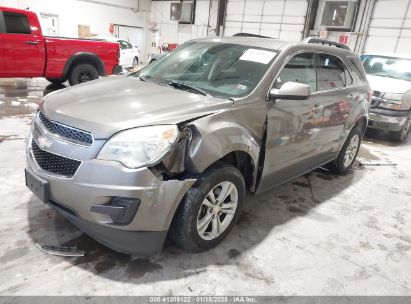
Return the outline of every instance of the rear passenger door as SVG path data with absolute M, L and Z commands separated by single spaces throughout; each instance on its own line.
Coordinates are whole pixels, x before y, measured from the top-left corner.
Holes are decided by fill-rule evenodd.
M 317 91 L 312 97 L 316 100 L 317 110 L 322 112 L 322 121 L 317 122 L 320 130 L 319 136 L 317 138 L 317 143 L 322 155 L 332 154 L 337 151 L 345 123 L 351 110 L 351 106 L 354 96 L 351 88 L 353 80 L 349 72 L 341 59 L 334 55 L 322 53 L 316 54 L 317 68 Z
M 264 166 L 262 175 L 258 191 L 262 191 L 309 171 L 312 170 L 313 161 L 317 158 L 318 151 L 317 140 L 320 131 L 317 124 L 323 120 L 322 111 L 316 111 L 317 99 L 311 95 L 305 100 L 284 100 L 268 101 L 267 124 L 267 133 Z M 312 92 L 316 92 L 317 83 L 315 53 L 306 52 L 293 55 L 279 72 L 274 81 L 272 89 L 278 89 L 284 84 L 288 82 L 297 82 L 306 84 L 310 86 Z

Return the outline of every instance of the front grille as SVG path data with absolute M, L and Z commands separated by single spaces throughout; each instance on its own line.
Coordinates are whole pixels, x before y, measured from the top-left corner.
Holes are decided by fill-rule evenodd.
M 62 175 L 68 177 L 72 177 L 75 173 L 80 165 L 81 161 L 74 160 L 61 156 L 42 150 L 38 146 L 34 140 L 32 140 L 32 151 L 37 164 L 40 168 L 44 170 L 55 174 Z
M 91 134 L 87 133 L 87 132 L 72 128 L 52 121 L 47 118 L 43 113 L 39 112 L 39 117 L 41 122 L 46 129 L 50 132 L 58 135 L 69 140 L 82 144 L 91 145 L 93 141 Z

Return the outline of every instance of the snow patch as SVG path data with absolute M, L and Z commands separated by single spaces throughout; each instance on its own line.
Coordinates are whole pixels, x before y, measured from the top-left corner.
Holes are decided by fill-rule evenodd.
M 21 102 L 17 101 L 11 101 L 11 105 L 14 106 L 20 106 L 21 104 Z
M 31 103 L 33 102 L 29 103 L 25 103 L 24 106 L 29 108 L 36 109 L 38 108 L 38 105 L 35 103 Z

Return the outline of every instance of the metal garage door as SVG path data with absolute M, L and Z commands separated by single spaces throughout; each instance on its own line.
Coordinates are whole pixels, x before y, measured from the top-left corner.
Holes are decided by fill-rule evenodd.
M 224 36 L 230 36 L 236 33 L 243 32 L 263 35 L 286 40 L 301 40 L 303 36 L 304 25 L 307 9 L 307 0 L 228 0 L 227 5 L 224 32 Z
M 365 52 L 390 52 L 411 54 L 411 0 L 377 0 L 372 17 L 365 46 Z

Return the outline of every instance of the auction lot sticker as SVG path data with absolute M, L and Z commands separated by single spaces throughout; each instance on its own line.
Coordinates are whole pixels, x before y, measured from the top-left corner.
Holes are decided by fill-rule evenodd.
M 249 49 L 239 58 L 240 60 L 251 61 L 266 64 L 267 64 L 273 59 L 276 54 L 275 52 L 257 49 Z

